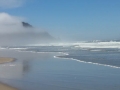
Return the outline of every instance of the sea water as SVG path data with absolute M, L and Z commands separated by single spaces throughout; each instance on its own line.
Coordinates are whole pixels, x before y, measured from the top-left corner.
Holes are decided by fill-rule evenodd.
M 18 59 L 18 60 L 12 63 L 1 64 L 0 67 L 0 78 L 1 82 L 3 82 L 12 86 L 20 89 L 21 90 L 120 90 L 120 51 L 119 47 L 120 43 L 118 42 L 89 42 L 85 43 L 81 42 L 83 43 L 76 43 L 49 45 L 50 46 L 45 45 L 24 46 L 1 47 L 0 56 L 13 57 Z

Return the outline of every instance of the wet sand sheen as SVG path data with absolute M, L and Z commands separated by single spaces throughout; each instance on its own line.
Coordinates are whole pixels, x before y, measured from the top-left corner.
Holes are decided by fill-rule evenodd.
M 11 62 L 15 60 L 14 58 L 1 57 L 0 58 L 0 64 Z M 0 83 L 0 90 L 18 90 L 14 88 L 4 84 Z
M 17 90 L 17 89 L 9 86 L 1 83 L 0 86 L 0 90 Z
M 4 57 L 0 57 L 0 64 L 1 64 L 14 61 L 16 59 L 14 58 L 10 58 Z

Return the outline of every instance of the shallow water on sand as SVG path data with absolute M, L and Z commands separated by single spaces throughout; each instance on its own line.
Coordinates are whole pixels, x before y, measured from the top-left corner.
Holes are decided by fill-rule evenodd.
M 120 69 L 118 68 L 107 67 L 100 65 L 96 65 L 87 63 L 77 62 L 70 59 L 66 59 L 54 58 L 52 57 L 57 54 L 55 53 L 36 53 L 24 52 L 10 51 L 6 51 L 2 50 L 4 51 L 0 51 L 0 56 L 4 56 L 17 58 L 18 60 L 14 62 L 10 63 L 2 64 L 0 66 L 0 81 L 7 84 L 20 89 L 21 90 L 120 90 Z

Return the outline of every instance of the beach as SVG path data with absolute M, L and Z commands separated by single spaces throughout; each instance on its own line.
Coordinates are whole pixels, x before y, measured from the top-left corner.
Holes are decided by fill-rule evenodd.
M 0 57 L 0 64 L 11 62 L 15 60 L 14 58 L 2 57 Z
M 18 90 L 14 88 L 5 84 L 0 83 L 0 90 Z
M 42 53 L 24 52 L 20 52 L 12 50 L 2 50 L 2 53 L 0 50 L 0 58 L 1 56 L 8 57 L 13 57 L 17 59 L 15 62 L 0 64 L 0 80 L 1 82 L 13 87 L 17 88 L 20 90 L 119 90 L 120 88 L 120 75 L 119 68 L 115 68 L 99 65 L 98 65 L 87 63 L 78 62 L 74 60 L 70 59 L 54 58 L 54 56 L 60 55 L 57 53 Z M 5 89 L 8 90 L 10 89 Z
M 13 58 L 1 57 L 0 58 L 0 64 L 9 63 L 7 62 L 12 62 L 16 59 Z M 14 88 L 5 84 L 1 83 L 0 84 L 0 90 L 18 90 Z

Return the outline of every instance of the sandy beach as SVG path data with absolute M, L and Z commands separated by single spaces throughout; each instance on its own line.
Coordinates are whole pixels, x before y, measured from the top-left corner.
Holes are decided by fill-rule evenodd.
M 12 58 L 2 57 L 0 57 L 0 64 L 1 64 L 14 61 L 16 59 Z
M 14 88 L 4 84 L 0 83 L 0 90 L 18 90 Z
M 120 88 L 120 69 L 106 66 L 98 65 L 90 63 L 85 63 L 79 62 L 75 60 L 69 59 L 55 58 L 52 56 L 58 56 L 59 53 L 40 53 L 24 52 L 20 52 L 12 50 L 0 50 L 0 57 L 13 57 L 17 59 L 15 62 L 9 63 L 0 64 L 0 82 L 1 82 L 7 85 L 4 85 L 0 84 L 0 90 L 16 90 L 16 88 L 19 90 L 119 90 Z M 11 87 L 16 87 L 14 88 Z
M 0 64 L 11 62 L 15 60 L 14 58 L 1 57 L 0 58 Z M 4 84 L 0 83 L 0 90 L 18 90 L 14 88 Z

